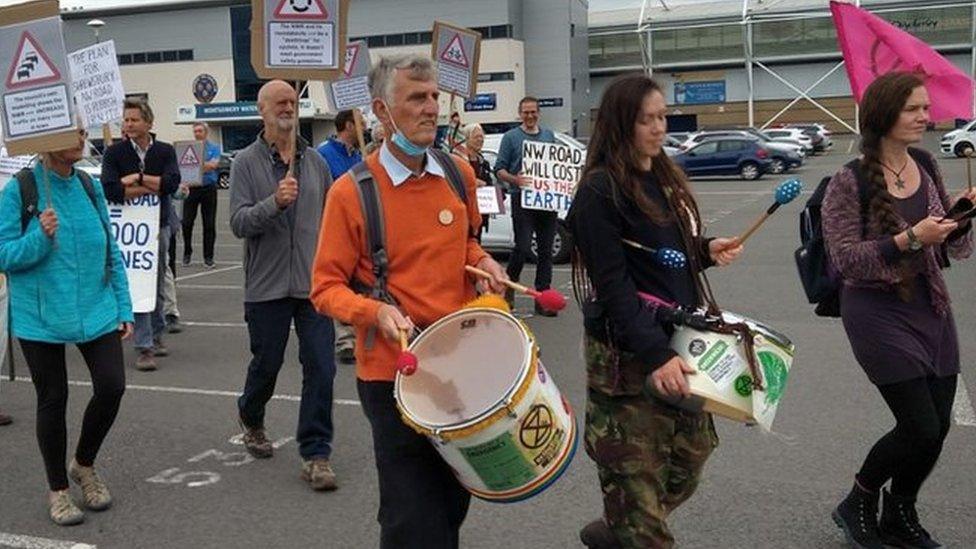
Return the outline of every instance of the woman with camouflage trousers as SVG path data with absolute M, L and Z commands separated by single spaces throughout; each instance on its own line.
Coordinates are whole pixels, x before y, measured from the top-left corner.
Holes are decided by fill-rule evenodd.
M 645 383 L 666 397 L 680 398 L 689 392 L 686 375 L 693 371 L 668 345 L 674 327 L 656 318 L 654 312 L 642 306 L 639 291 L 694 309 L 704 303 L 700 272 L 711 265 L 727 265 L 737 258 L 742 249 L 737 239 L 703 239 L 701 218 L 685 178 L 663 152 L 667 106 L 659 84 L 640 74 L 615 79 L 602 98 L 584 172 L 568 218 L 576 248 L 574 256 L 574 286 L 583 304 L 585 329 L 584 344 L 588 381 L 585 445 L 588 455 L 597 463 L 604 500 L 604 517 L 583 528 L 580 538 L 588 547 L 671 548 L 675 541 L 665 521 L 669 514 L 695 492 L 703 465 L 718 442 L 710 413 L 683 411 L 645 392 Z M 688 257 L 687 266 L 677 270 L 655 264 L 649 249 L 673 248 Z

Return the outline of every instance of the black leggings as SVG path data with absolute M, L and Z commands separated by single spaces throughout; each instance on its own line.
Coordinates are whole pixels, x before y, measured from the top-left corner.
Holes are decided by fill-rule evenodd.
M 897 422 L 894 428 L 877 441 L 869 453 L 857 477 L 860 486 L 875 493 L 891 478 L 891 493 L 906 498 L 915 498 L 925 480 L 934 467 L 941 453 L 944 441 L 949 430 L 958 376 L 920 378 L 877 387 L 894 415 Z
M 55 344 L 19 339 L 37 394 L 36 434 L 45 466 L 50 489 L 56 491 L 67 489 L 66 456 L 67 439 L 66 410 L 68 387 L 64 344 Z M 91 373 L 93 393 L 85 412 L 75 458 L 80 465 L 89 467 L 93 464 L 100 447 L 116 417 L 125 387 L 125 375 L 120 334 L 114 330 L 94 340 L 77 344 Z

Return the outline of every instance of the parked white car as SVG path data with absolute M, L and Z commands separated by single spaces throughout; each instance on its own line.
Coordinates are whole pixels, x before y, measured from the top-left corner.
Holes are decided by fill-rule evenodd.
M 807 154 L 814 152 L 814 146 L 811 137 L 805 134 L 802 130 L 795 128 L 776 128 L 762 131 L 761 133 L 773 141 L 797 142 L 802 145 Z
M 494 214 L 490 216 L 487 229 L 482 232 L 482 246 L 491 251 L 511 252 L 515 246 L 513 225 L 512 221 L 510 196 L 506 193 L 504 200 L 504 214 Z M 569 262 L 571 248 L 569 232 L 564 226 L 565 212 L 560 212 L 556 235 L 553 244 L 553 261 L 557 264 Z M 485 142 L 482 152 L 489 164 L 494 168 L 501 141 L 502 134 L 491 134 L 485 136 Z M 557 132 L 555 136 L 559 143 L 585 151 L 585 146 L 574 138 L 566 134 Z M 533 242 L 533 253 L 536 246 Z M 496 180 L 496 185 L 501 185 Z
M 976 119 L 962 127 L 944 134 L 941 139 L 940 148 L 943 155 L 948 156 L 964 157 L 976 151 Z

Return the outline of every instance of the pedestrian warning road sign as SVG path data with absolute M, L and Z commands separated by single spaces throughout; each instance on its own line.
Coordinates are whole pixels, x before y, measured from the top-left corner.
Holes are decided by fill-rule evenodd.
M 327 10 L 320 0 L 280 0 L 278 5 L 274 12 L 274 19 L 301 20 L 326 20 L 330 18 Z
M 7 74 L 6 84 L 8 89 L 14 89 L 44 84 L 61 80 L 61 76 L 57 68 L 39 45 L 37 41 L 26 29 L 21 36 L 17 50 Z
M 361 47 L 361 43 L 357 42 L 352 42 L 347 44 L 345 52 L 345 59 L 343 71 L 344 74 L 347 78 L 352 76 L 352 72 L 355 66 Z
M 441 54 L 440 59 L 444 61 L 452 63 L 465 68 L 469 68 L 469 63 L 467 55 L 465 54 L 460 34 L 455 33 L 448 45 Z
M 188 147 L 181 156 L 180 163 L 181 166 L 196 166 L 200 164 L 200 160 L 195 152 L 193 147 Z
M 475 96 L 477 92 L 477 82 L 480 53 L 481 34 L 473 30 L 435 21 L 432 34 L 432 42 L 431 57 L 437 61 L 437 83 L 440 90 L 467 98 Z

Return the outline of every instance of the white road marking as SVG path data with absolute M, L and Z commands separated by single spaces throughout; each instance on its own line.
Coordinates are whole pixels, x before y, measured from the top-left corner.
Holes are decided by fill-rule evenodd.
M 182 284 L 178 285 L 179 289 L 222 290 L 242 290 L 244 286 L 240 285 L 216 285 L 196 284 L 198 285 L 190 284 Z
M 89 544 L 71 541 L 59 540 L 21 535 L 0 532 L 0 547 L 8 547 L 16 549 L 95 549 L 96 545 Z
M 953 410 L 953 414 L 955 421 L 958 425 L 965 426 L 976 427 L 976 412 L 970 399 L 962 375 L 957 377 L 957 387 Z
M 248 327 L 246 323 L 234 322 L 218 322 L 196 321 L 181 321 L 180 323 L 185 326 L 208 327 L 244 328 Z
M 131 384 L 126 384 L 126 390 L 195 395 L 233 397 L 239 397 L 242 393 L 235 391 L 231 391 L 178 387 L 166 386 L 155 386 Z M 278 394 L 271 396 L 272 400 L 278 400 L 296 402 L 300 402 L 301 399 L 300 395 L 291 395 Z M 341 405 L 359 406 L 360 402 L 357 400 L 337 398 L 333 400 L 334 404 Z M 91 387 L 92 383 L 88 381 L 69 380 L 68 384 L 74 386 Z M 31 382 L 31 378 L 23 376 L 17 376 L 14 381 L 25 382 Z
M 205 276 L 233 270 L 241 268 L 242 264 L 238 263 L 232 264 L 232 266 L 205 271 L 198 273 L 187 275 L 180 276 L 176 278 L 176 282 L 197 278 Z

